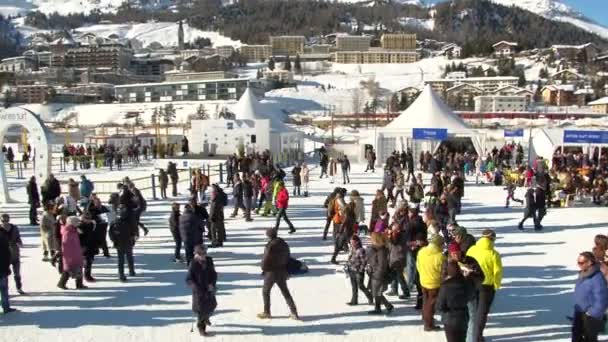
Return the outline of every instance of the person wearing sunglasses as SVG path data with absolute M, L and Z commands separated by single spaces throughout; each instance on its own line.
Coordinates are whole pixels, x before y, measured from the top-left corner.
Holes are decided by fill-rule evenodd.
M 577 259 L 577 263 L 579 270 L 579 275 L 575 286 L 574 295 L 574 316 L 572 328 L 572 341 L 580 342 L 578 341 L 593 342 L 598 341 L 598 334 L 604 330 L 605 323 L 604 319 L 606 310 L 608 309 L 608 289 L 606 281 L 592 252 L 581 252 Z

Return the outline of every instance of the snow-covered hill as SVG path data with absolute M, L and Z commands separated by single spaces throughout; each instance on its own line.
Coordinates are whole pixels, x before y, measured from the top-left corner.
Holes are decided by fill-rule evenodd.
M 593 21 L 585 16 L 577 10 L 563 3 L 559 0 L 490 0 L 492 2 L 506 6 L 516 6 L 542 16 L 548 19 L 571 23 L 571 24 L 598 35 L 608 40 L 608 28 Z

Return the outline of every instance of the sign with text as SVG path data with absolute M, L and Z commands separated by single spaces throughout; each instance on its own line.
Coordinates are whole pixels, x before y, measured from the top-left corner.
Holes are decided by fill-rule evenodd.
M 563 139 L 564 143 L 573 143 L 596 144 L 608 144 L 608 131 L 593 131 L 571 130 L 564 130 L 564 134 Z
M 413 128 L 413 138 L 417 140 L 437 140 L 441 141 L 447 139 L 448 135 L 447 129 L 425 128 Z
M 508 130 L 510 129 L 505 129 L 504 132 L 504 137 L 523 137 L 524 135 L 524 130 L 522 129 L 514 129 Z

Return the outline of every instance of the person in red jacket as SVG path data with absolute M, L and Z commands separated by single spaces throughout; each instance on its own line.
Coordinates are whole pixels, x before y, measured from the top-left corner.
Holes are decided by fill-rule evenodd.
M 275 229 L 278 231 L 280 223 L 282 217 L 288 225 L 290 230 L 289 229 L 289 234 L 293 234 L 296 230 L 286 214 L 286 211 L 288 207 L 289 199 L 289 193 L 285 186 L 283 180 L 279 184 L 280 189 L 279 190 L 276 197 L 276 205 L 278 212 L 276 220 Z

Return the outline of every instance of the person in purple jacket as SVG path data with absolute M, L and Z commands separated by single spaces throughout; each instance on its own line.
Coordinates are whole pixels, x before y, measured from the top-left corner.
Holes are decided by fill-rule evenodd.
M 604 318 L 608 305 L 608 290 L 607 283 L 592 252 L 584 252 L 578 255 L 577 263 L 580 270 L 578 279 L 575 286 L 574 295 L 575 304 L 574 307 L 574 316 L 572 330 L 572 342 L 597 342 L 599 333 L 603 331 L 605 323 Z

